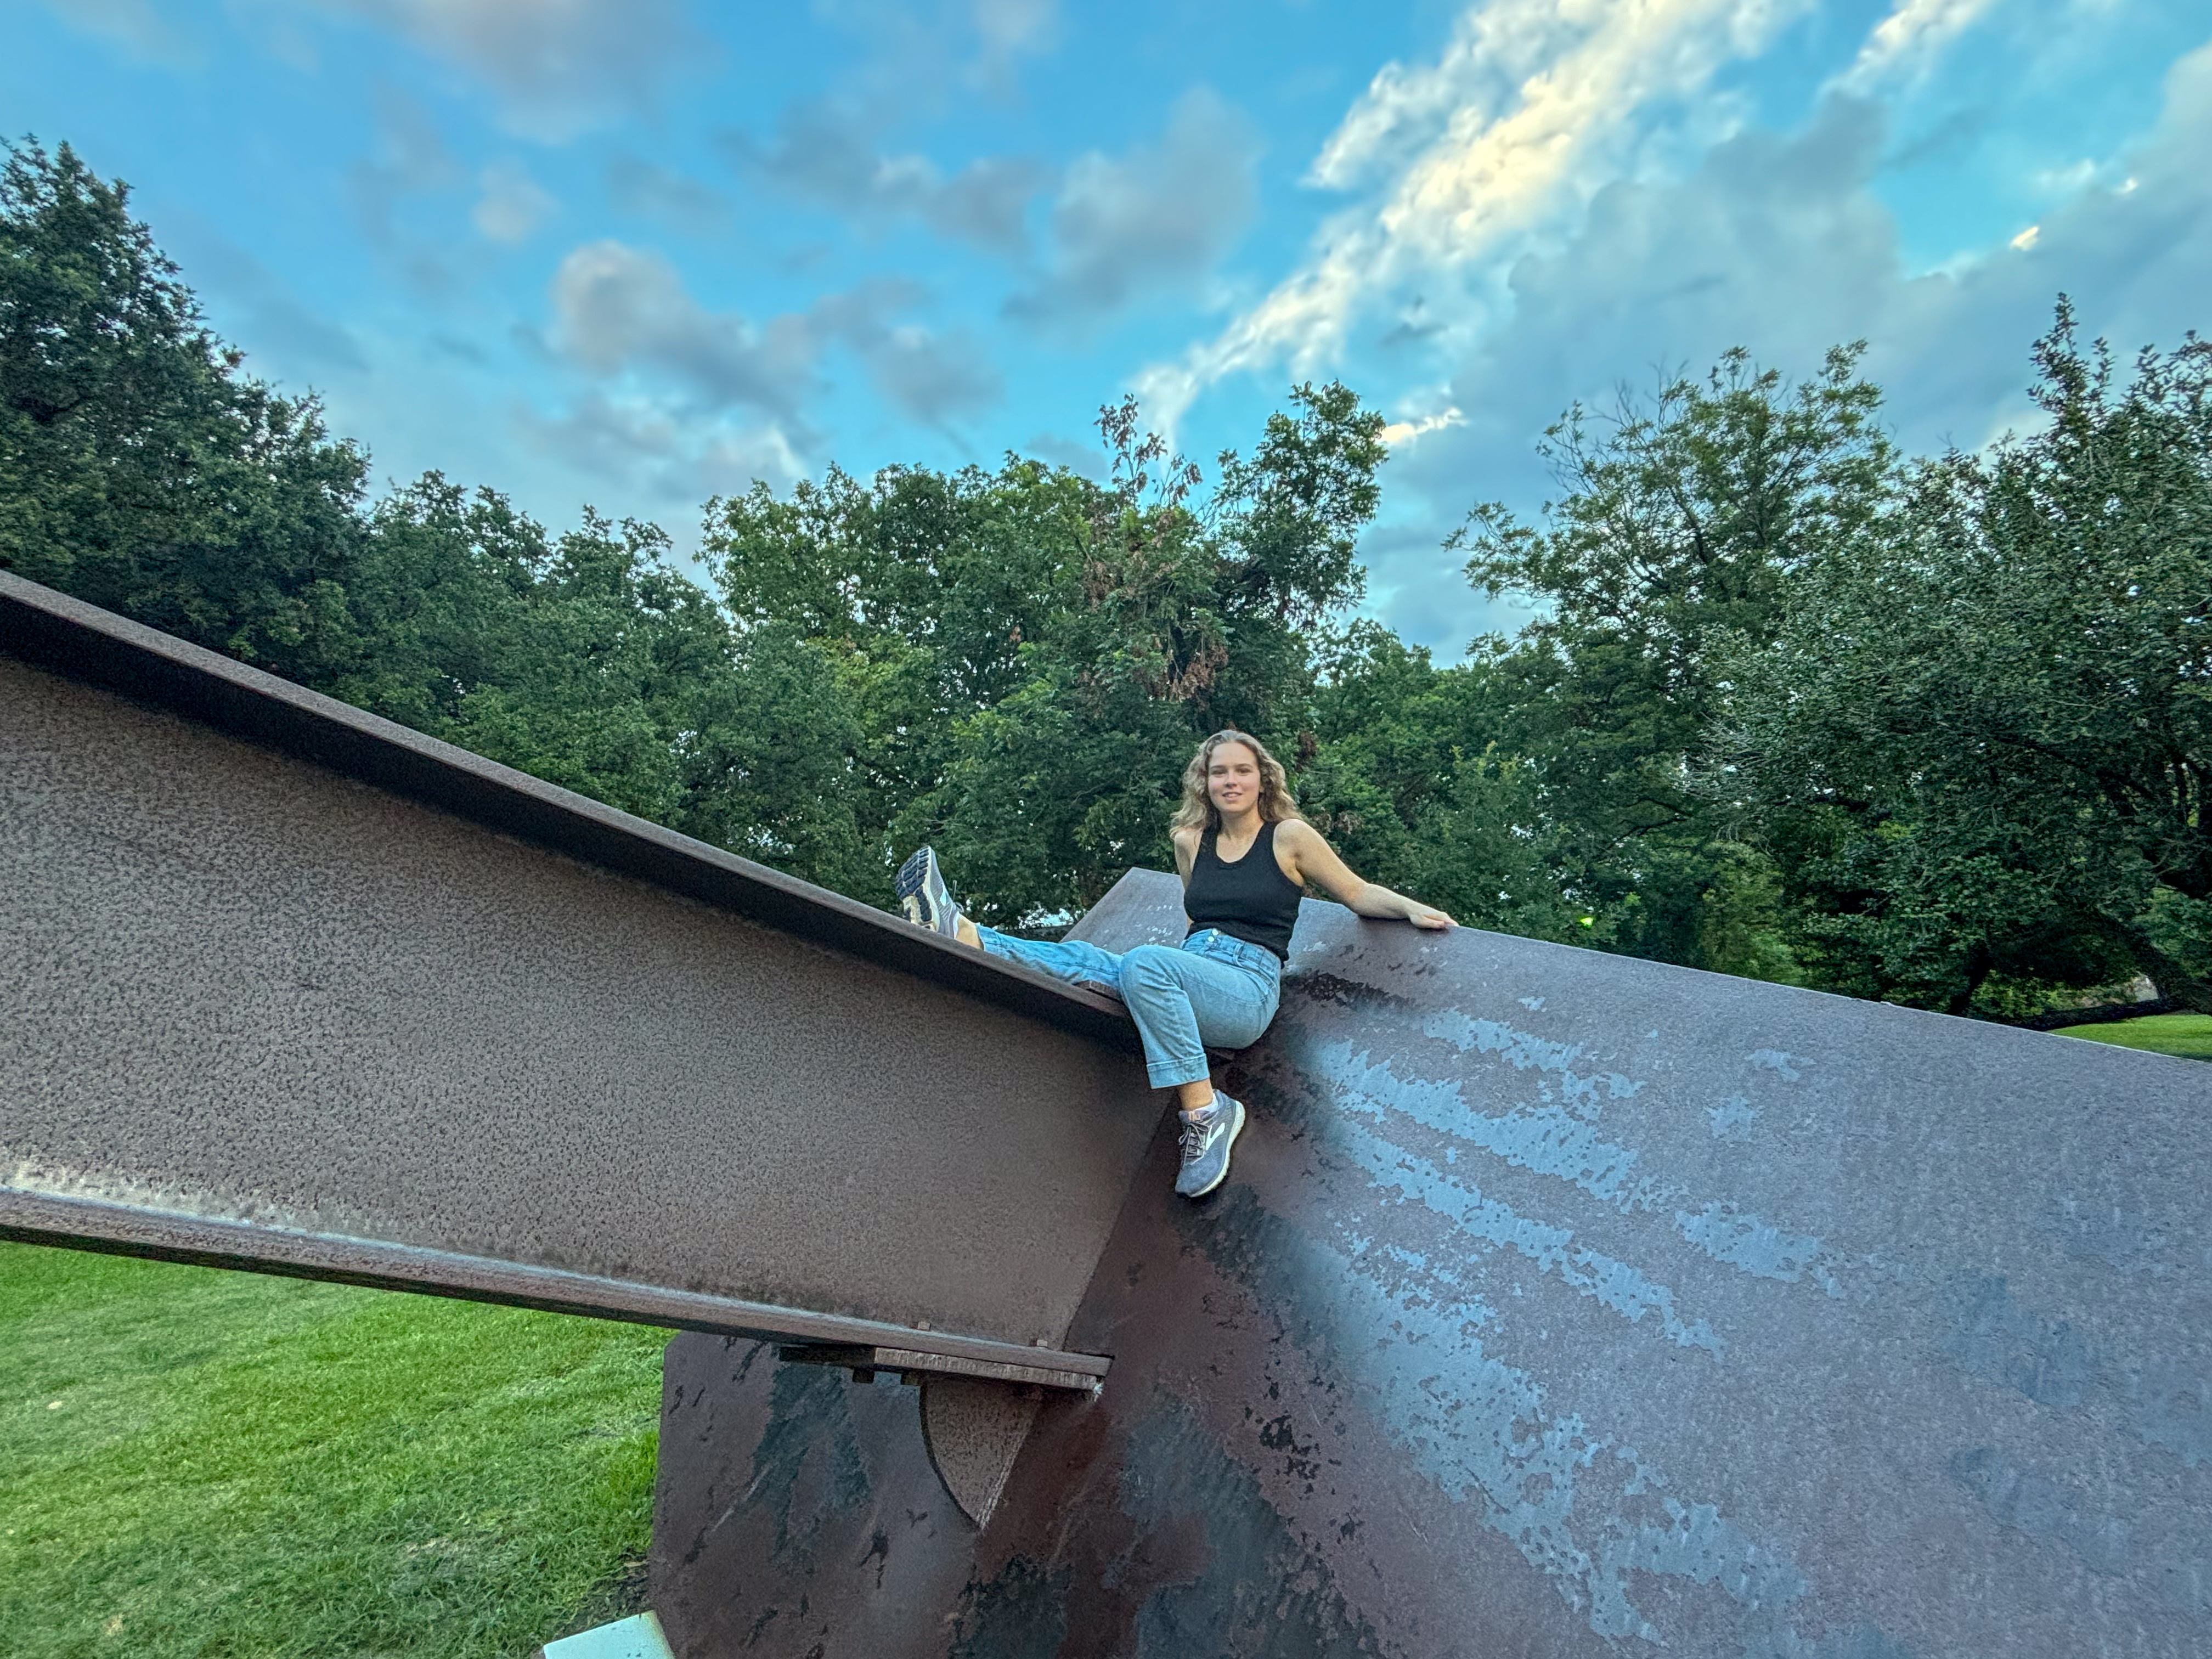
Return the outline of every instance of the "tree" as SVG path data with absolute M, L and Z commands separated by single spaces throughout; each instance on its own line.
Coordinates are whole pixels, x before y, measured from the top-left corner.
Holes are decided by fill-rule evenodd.
M 1104 484 L 1012 455 L 997 472 L 887 468 L 865 484 L 837 471 L 780 499 L 764 487 L 711 507 L 706 551 L 739 629 L 791 628 L 823 641 L 862 732 L 854 759 L 861 835 L 880 842 L 883 889 L 896 848 L 930 839 L 963 875 L 964 899 L 987 921 L 1033 921 L 1089 905 L 1132 863 L 1164 862 L 1181 769 L 1198 737 L 1230 723 L 1291 746 L 1305 723 L 1314 672 L 1304 624 L 1340 611 L 1358 595 L 1355 535 L 1375 509 L 1382 420 L 1345 387 L 1295 387 L 1291 411 L 1272 416 L 1251 459 L 1224 453 L 1217 488 L 1201 497 L 1201 471 L 1141 431 L 1133 398 L 1101 411 L 1111 469 Z
M 1556 872 L 1558 890 L 1591 918 L 1589 941 L 1661 960 L 1773 977 L 1796 976 L 1773 905 L 1774 871 L 1692 783 L 1692 764 L 1729 695 L 1714 653 L 1723 639 L 1759 646 L 1774 634 L 1790 580 L 1881 515 L 1893 499 L 1897 458 L 1877 423 L 1881 392 L 1856 373 L 1861 346 L 1831 350 L 1818 376 L 1795 386 L 1732 350 L 1701 383 L 1679 377 L 1644 400 L 1624 393 L 1611 419 L 1597 422 L 1578 404 L 1547 432 L 1542 447 L 1565 493 L 1540 531 L 1492 505 L 1478 507 L 1450 544 L 1468 552 L 1468 576 L 1492 596 L 1510 592 L 1539 601 L 1544 611 L 1515 638 L 1477 641 L 1477 665 L 1492 684 L 1498 744 L 1528 769 L 1547 829 L 1536 841 Z
M 2146 351 L 2122 389 L 2104 343 L 2079 349 L 2071 310 L 2062 298 L 2055 326 L 2034 349 L 2047 429 L 1979 457 L 1955 453 L 1921 466 L 1906 509 L 1863 526 L 1807 577 L 1771 646 L 1738 653 L 1741 678 L 1719 760 L 1763 823 L 1786 829 L 1822 936 L 1865 963 L 1866 990 L 1963 1011 L 1993 978 L 2093 985 L 2139 969 L 2188 1006 L 2212 1009 L 2203 965 L 2212 889 L 2212 347 L 2193 337 L 2171 355 Z
M 52 155 L 30 139 L 8 147 L 0 175 L 0 566 L 295 678 L 312 682 L 344 644 L 343 589 L 358 550 L 365 456 L 352 445 L 330 441 L 314 400 L 285 398 L 239 371 L 241 357 L 204 328 L 193 296 L 128 209 L 128 187 L 100 180 L 65 144 Z

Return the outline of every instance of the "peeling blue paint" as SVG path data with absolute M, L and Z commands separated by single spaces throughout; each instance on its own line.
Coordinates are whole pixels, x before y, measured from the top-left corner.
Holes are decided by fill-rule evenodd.
M 1672 1291 L 1632 1266 L 1600 1253 L 1572 1247 L 1571 1230 L 1520 1215 L 1503 1202 L 1487 1198 L 1476 1188 L 1454 1180 L 1435 1165 L 1344 1120 L 1334 1135 L 1336 1148 L 1383 1189 L 1395 1188 L 1476 1239 L 1516 1251 L 1547 1273 L 1635 1323 L 1654 1314 L 1671 1340 L 1718 1355 L 1725 1346 L 1704 1320 L 1684 1321 L 1674 1310 Z
M 1802 1074 L 1797 1066 L 1808 1063 L 1801 1056 L 1794 1056 L 1785 1052 L 1771 1049 L 1759 1049 L 1750 1054 L 1747 1058 L 1753 1066 L 1775 1072 L 1784 1081 L 1793 1082 L 1800 1080 Z
M 1571 1103 L 1585 1102 L 1595 1105 L 1601 1084 L 1611 1099 L 1630 1098 L 1644 1085 L 1613 1072 L 1584 1076 L 1571 1070 L 1571 1064 L 1582 1053 L 1581 1046 L 1559 1043 L 1495 1021 L 1474 1018 L 1454 1009 L 1430 1014 L 1422 1023 L 1423 1034 L 1453 1044 L 1462 1051 L 1500 1054 L 1516 1068 L 1554 1073 L 1559 1078 L 1562 1094 Z
M 1709 1202 L 1698 1212 L 1677 1212 L 1677 1226 L 1686 1238 L 1716 1260 L 1761 1278 L 1794 1283 L 1811 1273 L 1832 1297 L 1841 1296 L 1841 1289 L 1832 1274 L 1820 1269 L 1821 1241 L 1818 1237 L 1790 1235 L 1755 1215 L 1739 1214 L 1721 1205 Z
M 1720 1105 L 1707 1109 L 1712 1135 L 1717 1139 L 1729 1139 L 1738 1137 L 1750 1127 L 1760 1114 L 1757 1109 L 1751 1107 L 1744 1097 L 1736 1094 Z
M 1659 1578 L 1717 1587 L 1741 1609 L 1735 1646 L 1745 1659 L 1912 1659 L 1909 1652 L 1869 1624 L 1808 1639 L 1793 1628 L 1788 1609 L 1809 1592 L 1808 1578 L 1785 1553 L 1765 1543 L 1715 1504 L 1669 1495 L 1672 1483 L 1634 1448 L 1594 1429 L 1577 1413 L 1553 1409 L 1544 1384 L 1492 1352 L 1449 1297 L 1425 1293 L 1413 1279 L 1421 1252 L 1340 1254 L 1316 1237 L 1254 1209 L 1236 1225 L 1202 1235 L 1214 1246 L 1240 1237 L 1257 1294 L 1273 1306 L 1297 1305 L 1291 1286 L 1325 1284 L 1339 1287 L 1324 1307 L 1305 1304 L 1293 1334 L 1407 1453 L 1414 1468 L 1516 1550 L 1601 1638 L 1675 1645 L 1684 1635 L 1658 1602 L 1649 1613 L 1636 1601 L 1637 1585 Z
M 1749 1612 L 1777 1611 L 1806 1593 L 1809 1583 L 1790 1560 L 1765 1548 L 1711 1504 L 1686 1504 L 1669 1498 L 1663 1504 L 1670 1522 L 1664 1527 L 1646 1523 L 1627 1532 L 1615 1530 L 1600 1548 L 1603 1583 L 1625 1587 L 1630 1573 L 1656 1574 L 1716 1586 Z M 1593 1605 L 1592 1626 L 1604 1635 L 1660 1642 L 1661 1633 L 1635 1613 L 1624 1593 Z
M 1468 1104 L 1457 1083 L 1402 1079 L 1345 1042 L 1320 1044 L 1316 1054 L 1319 1071 L 1334 1087 L 1346 1109 L 1379 1117 L 1383 1107 L 1399 1112 L 1427 1127 L 1474 1145 L 1517 1167 L 1565 1181 L 1607 1201 L 1622 1201 L 1638 1195 L 1630 1180 L 1638 1156 L 1633 1150 L 1602 1141 L 1585 1121 L 1561 1108 L 1518 1106 L 1502 1116 L 1490 1116 Z

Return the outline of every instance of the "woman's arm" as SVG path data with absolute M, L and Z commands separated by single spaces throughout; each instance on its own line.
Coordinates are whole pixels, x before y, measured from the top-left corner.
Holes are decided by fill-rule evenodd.
M 1447 929 L 1458 925 L 1448 914 L 1358 877 L 1312 826 L 1302 820 L 1286 819 L 1276 825 L 1276 846 L 1291 859 L 1295 880 L 1317 887 L 1360 915 L 1380 919 L 1403 919 L 1424 929 Z
M 1171 830 L 1171 838 L 1178 873 L 1184 886 L 1188 886 L 1194 863 L 1195 854 L 1200 838 L 1200 832 L 1194 828 Z

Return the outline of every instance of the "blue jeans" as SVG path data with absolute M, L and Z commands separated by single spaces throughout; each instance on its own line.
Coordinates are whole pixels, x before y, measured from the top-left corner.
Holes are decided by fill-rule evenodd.
M 1179 947 L 1146 945 L 1119 955 L 1081 941 L 1043 942 L 1013 938 L 979 926 L 977 930 L 985 951 L 1069 982 L 1093 981 L 1117 989 L 1139 1030 L 1152 1085 L 1159 1089 L 1205 1079 L 1210 1074 L 1206 1048 L 1242 1048 L 1258 1040 L 1278 1010 L 1281 963 L 1264 948 L 1208 928 L 1191 935 Z

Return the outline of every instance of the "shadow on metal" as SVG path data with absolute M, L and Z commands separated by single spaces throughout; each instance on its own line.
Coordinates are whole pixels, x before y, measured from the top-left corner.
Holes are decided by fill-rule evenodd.
M 987 1528 L 957 1523 L 911 1453 L 912 1394 L 768 1364 L 746 1346 L 683 1338 L 670 1349 L 653 1588 L 679 1654 L 1104 1659 L 1109 1656 L 1589 1656 L 1656 1651 L 1774 1659 L 1932 1659 L 1940 1655 L 2198 1656 L 2212 1627 L 2212 1078 L 2185 1062 L 1473 932 L 1439 938 L 1307 904 L 1277 1025 L 1225 1075 L 1254 1112 L 1228 1186 L 1202 1206 L 1172 1197 L 1173 1137 L 1158 1134 L 1085 1296 L 1069 1340 L 1114 1358 L 1102 1395 L 1046 1399 Z M 1138 872 L 1084 921 L 1084 935 L 1118 949 L 1181 932 L 1173 880 Z

